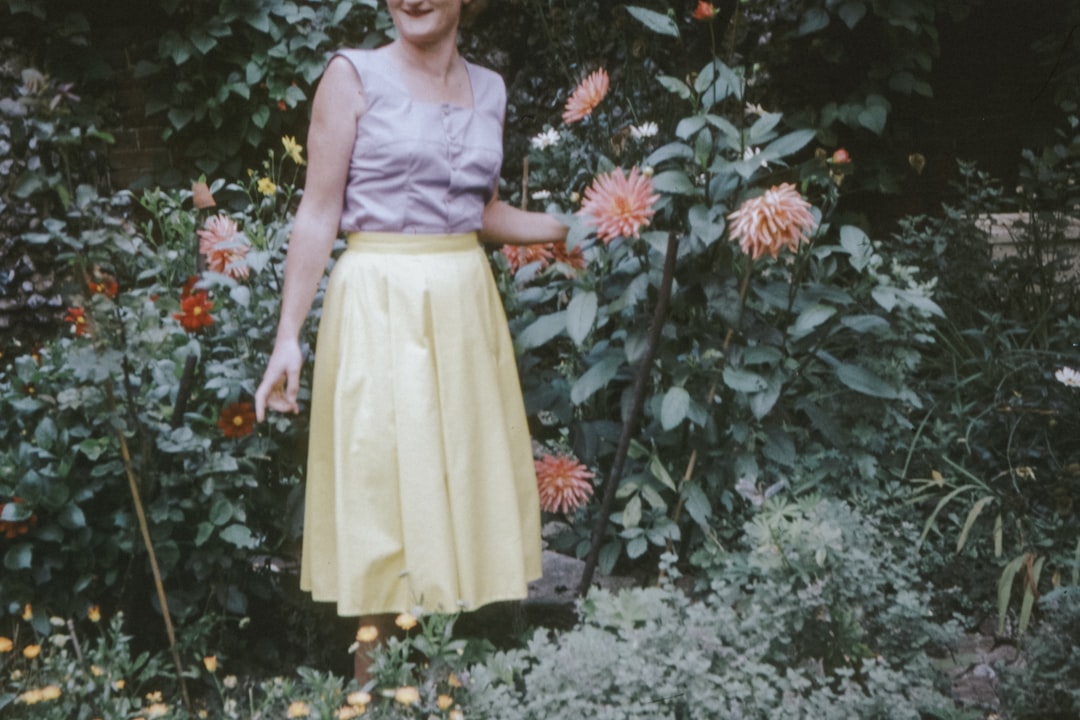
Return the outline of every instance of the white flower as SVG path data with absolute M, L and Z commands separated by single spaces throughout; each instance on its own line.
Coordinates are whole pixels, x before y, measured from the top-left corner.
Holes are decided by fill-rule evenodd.
M 224 678 L 223 683 L 224 686 L 229 689 L 233 689 L 237 686 L 238 680 L 235 675 L 229 675 Z
M 639 140 L 653 137 L 658 134 L 659 129 L 656 123 L 651 121 L 649 121 L 637 126 L 631 126 L 630 131 L 632 137 Z
M 748 115 L 755 115 L 762 116 L 767 114 L 767 111 L 764 110 L 760 104 L 755 104 L 747 103 L 745 107 L 745 113 Z
M 761 149 L 749 146 L 747 146 L 744 151 L 743 158 L 745 160 L 750 160 L 761 153 Z M 760 166 L 767 169 L 767 163 L 765 160 L 761 160 Z
M 1063 367 L 1055 372 L 1055 379 L 1068 387 L 1080 388 L 1080 372 L 1070 367 Z
M 550 191 L 546 190 L 540 190 L 532 193 L 531 198 L 535 200 L 543 200 L 547 199 L 551 197 Z
M 539 150 L 543 150 L 559 143 L 561 138 L 558 132 L 554 129 L 549 127 L 544 131 L 531 139 L 531 143 L 532 147 Z

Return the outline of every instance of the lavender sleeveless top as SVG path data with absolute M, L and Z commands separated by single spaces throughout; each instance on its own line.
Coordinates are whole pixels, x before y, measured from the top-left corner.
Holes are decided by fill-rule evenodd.
M 437 234 L 479 231 L 484 207 L 495 189 L 503 158 L 502 139 L 506 94 L 502 78 L 494 72 L 465 62 L 473 94 L 473 107 L 415 101 L 398 77 L 394 61 L 385 53 L 368 50 L 347 50 L 336 53 L 351 61 L 362 83 L 367 108 L 357 123 L 357 135 L 350 162 L 341 223 L 342 231 L 428 233 Z

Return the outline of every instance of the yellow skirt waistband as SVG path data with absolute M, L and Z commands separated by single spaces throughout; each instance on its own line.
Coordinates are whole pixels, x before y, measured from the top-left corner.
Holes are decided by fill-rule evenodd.
M 445 252 L 459 252 L 477 249 L 479 240 L 476 232 L 447 234 L 418 234 L 383 232 L 352 232 L 347 235 L 348 251 L 394 254 L 421 254 Z

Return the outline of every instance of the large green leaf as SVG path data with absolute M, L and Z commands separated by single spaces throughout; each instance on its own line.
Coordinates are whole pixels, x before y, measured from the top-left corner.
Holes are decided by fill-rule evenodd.
M 626 6 L 627 11 L 636 19 L 652 31 L 662 35 L 678 38 L 680 34 L 678 27 L 674 21 L 669 15 L 663 14 L 644 8 L 636 6 Z
M 566 311 L 566 328 L 568 334 L 575 344 L 580 346 L 591 331 L 597 315 L 598 303 L 598 298 L 595 292 L 576 292 L 568 305 Z
M 839 380 L 848 387 L 856 391 L 869 396 L 887 399 L 896 399 L 899 395 L 898 390 L 871 371 L 860 366 L 843 363 L 835 367 L 835 372 Z
M 669 430 L 677 426 L 686 418 L 690 404 L 690 395 L 683 387 L 672 387 L 665 394 L 661 404 L 661 424 L 664 430 Z
M 561 333 L 566 329 L 566 311 L 560 311 L 549 315 L 541 316 L 519 333 L 516 338 L 516 343 L 520 351 L 542 346 Z
M 576 406 L 584 402 L 596 392 L 604 387 L 613 379 L 624 362 L 622 353 L 607 356 L 591 367 L 575 382 L 571 389 L 571 400 Z

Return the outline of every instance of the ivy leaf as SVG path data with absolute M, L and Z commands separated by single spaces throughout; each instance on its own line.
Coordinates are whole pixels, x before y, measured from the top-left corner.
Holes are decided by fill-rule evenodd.
M 652 31 L 662 35 L 678 38 L 680 35 L 678 27 L 674 21 L 669 15 L 663 14 L 644 8 L 636 6 L 626 6 L 627 11 L 647 28 Z

